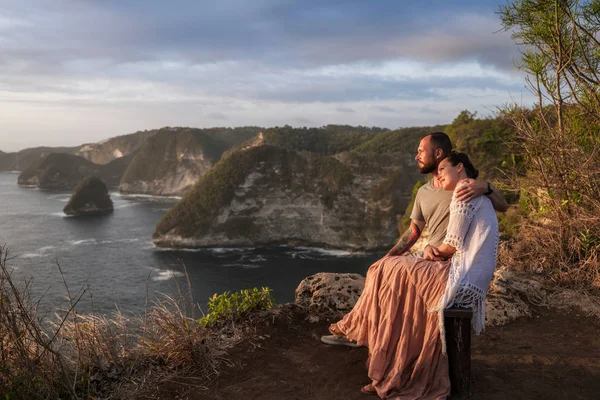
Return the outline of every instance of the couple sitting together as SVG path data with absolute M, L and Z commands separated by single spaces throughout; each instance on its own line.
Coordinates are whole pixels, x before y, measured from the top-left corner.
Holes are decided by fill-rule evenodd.
M 352 346 L 367 346 L 369 350 L 368 375 L 372 382 L 361 389 L 364 393 L 378 394 L 382 399 L 445 399 L 450 393 L 448 362 L 446 354 L 443 311 L 451 306 L 468 307 L 474 310 L 473 327 L 478 334 L 485 326 L 485 296 L 495 268 L 498 243 L 498 225 L 495 210 L 506 211 L 508 206 L 502 195 L 488 183 L 476 180 L 478 173 L 466 154 L 453 152 L 449 137 L 443 133 L 432 133 L 421 139 L 416 158 L 421 173 L 433 173 L 433 179 L 419 189 L 413 208 L 410 227 L 386 256 L 374 263 L 368 270 L 363 291 L 352 311 L 328 329 L 332 334 L 321 338 L 324 343 Z M 405 254 L 419 238 L 424 227 L 429 231 L 429 245 L 425 248 L 423 258 Z

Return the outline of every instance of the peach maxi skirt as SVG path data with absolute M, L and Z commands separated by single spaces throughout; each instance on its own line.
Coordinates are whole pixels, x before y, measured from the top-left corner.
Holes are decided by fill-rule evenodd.
M 430 312 L 438 303 L 445 290 L 450 265 L 449 261 L 441 262 L 429 261 L 409 255 L 383 258 L 372 265 L 368 270 L 364 289 L 353 310 L 337 323 L 340 330 L 344 332 L 349 339 L 369 348 L 368 373 L 380 398 L 404 400 L 423 399 L 445 399 L 450 393 L 447 356 L 443 354 L 437 312 Z

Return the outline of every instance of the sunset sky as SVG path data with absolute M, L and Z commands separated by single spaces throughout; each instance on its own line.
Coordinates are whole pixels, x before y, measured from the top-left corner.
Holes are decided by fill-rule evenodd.
M 525 87 L 524 75 L 513 68 L 520 52 L 508 33 L 501 31 L 497 12 L 503 1 L 438 1 L 230 0 L 209 1 L 102 0 L 0 0 L 0 150 L 9 151 L 40 145 L 75 145 L 141 130 L 170 126 L 202 127 L 256 125 L 320 126 L 330 123 L 375 126 L 392 128 L 450 122 L 463 108 L 478 112 L 480 116 L 491 115 L 497 107 L 509 102 L 531 105 L 532 97 Z

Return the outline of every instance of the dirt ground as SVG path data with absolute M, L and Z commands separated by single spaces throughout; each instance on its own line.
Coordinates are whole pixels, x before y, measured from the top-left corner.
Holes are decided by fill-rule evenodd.
M 138 399 L 178 399 L 201 400 L 244 399 L 367 399 L 376 397 L 362 394 L 358 389 L 368 382 L 365 366 L 368 350 L 326 345 L 319 341 L 320 335 L 325 334 L 327 324 L 313 324 L 306 322 L 300 313 L 291 313 L 287 317 L 262 325 L 255 336 L 230 350 L 229 357 L 232 363 L 219 377 L 202 388 L 196 380 L 190 379 L 166 383 L 154 388 L 148 388 L 147 394 Z M 555 310 L 542 309 L 536 317 L 520 319 L 504 327 L 490 327 L 480 336 L 473 336 L 472 361 L 472 399 L 600 399 L 600 320 L 575 313 L 566 313 Z

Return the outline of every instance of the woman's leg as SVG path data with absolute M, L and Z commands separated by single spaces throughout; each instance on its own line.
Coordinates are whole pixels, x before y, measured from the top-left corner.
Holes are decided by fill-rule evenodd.
M 447 361 L 442 355 L 437 314 L 426 311 L 436 305 L 445 289 L 448 273 L 449 263 L 428 261 L 408 256 L 386 258 L 370 267 L 362 295 L 352 311 L 336 324 L 348 338 L 369 347 L 368 373 L 378 394 L 383 397 L 399 397 L 408 399 L 448 394 L 449 388 Z

